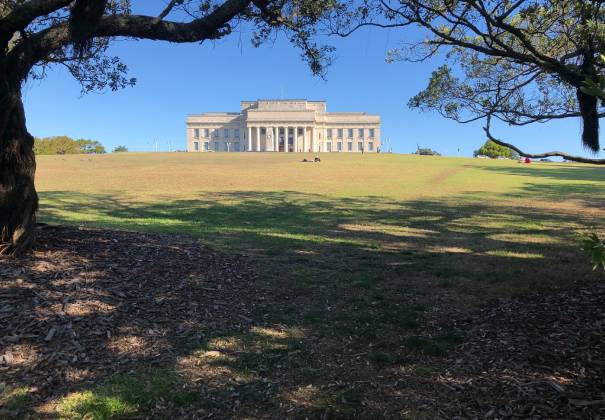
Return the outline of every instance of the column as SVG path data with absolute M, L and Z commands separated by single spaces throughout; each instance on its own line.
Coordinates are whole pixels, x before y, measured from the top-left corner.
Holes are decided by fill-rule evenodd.
M 308 148 L 307 141 L 307 130 L 306 132 L 307 126 L 303 127 L 303 152 L 307 152 Z
M 265 150 L 268 151 L 272 151 L 273 149 L 273 144 L 269 144 L 268 139 L 270 134 L 272 135 L 269 137 L 273 138 L 272 133 L 272 127 L 269 127 L 269 126 L 265 128 L 266 132 L 265 140 L 266 148 Z
M 316 129 L 314 125 L 312 128 L 312 129 L 311 148 L 313 152 L 316 152 Z
M 273 135 L 274 141 L 274 150 L 275 152 L 279 152 L 279 127 L 273 127 L 274 133 L 274 137 Z
M 297 126 L 295 126 L 293 130 L 294 130 L 293 144 L 293 148 L 294 152 L 298 152 L 298 135 L 299 127 Z
M 260 151 L 260 127 L 258 126 L 255 127 L 256 135 L 256 151 Z
M 248 152 L 251 152 L 252 150 L 252 129 L 249 125 L 248 127 Z
M 288 126 L 285 126 L 284 129 L 284 152 L 289 152 L 289 150 L 288 144 L 289 146 L 288 139 Z

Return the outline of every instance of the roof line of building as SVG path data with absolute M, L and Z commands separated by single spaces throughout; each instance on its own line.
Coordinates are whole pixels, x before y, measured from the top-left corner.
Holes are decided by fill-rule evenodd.
M 304 98 L 281 99 L 262 98 L 258 98 L 260 99 L 252 100 L 244 100 L 240 101 L 240 103 L 245 102 L 249 102 L 268 101 L 295 101 L 316 102 L 326 102 L 326 100 L 311 100 Z

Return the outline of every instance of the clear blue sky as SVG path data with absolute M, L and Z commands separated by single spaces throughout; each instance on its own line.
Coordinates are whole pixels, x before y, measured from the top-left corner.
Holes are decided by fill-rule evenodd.
M 120 56 L 129 67 L 131 76 L 138 78 L 137 86 L 116 92 L 92 93 L 81 97 L 79 86 L 63 68 L 56 67 L 44 81 L 28 81 L 23 91 L 30 133 L 36 136 L 68 135 L 77 138 L 89 138 L 99 140 L 110 150 L 117 145 L 125 145 L 131 150 L 143 151 L 152 149 L 152 141 L 158 138 L 160 150 L 168 150 L 169 140 L 176 148 L 185 149 L 185 118 L 187 114 L 215 111 L 239 111 L 239 101 L 261 98 L 288 98 L 302 98 L 327 101 L 329 111 L 362 111 L 379 114 L 382 118 L 382 137 L 390 139 L 394 152 L 410 153 L 418 145 L 432 148 L 446 155 L 470 156 L 485 140 L 480 123 L 461 125 L 434 114 L 420 113 L 406 107 L 408 99 L 426 86 L 429 75 L 440 63 L 436 60 L 425 63 L 385 63 L 386 49 L 394 48 L 407 37 L 419 37 L 419 32 L 407 29 L 401 30 L 368 29 L 346 39 L 330 39 L 337 49 L 334 64 L 329 68 L 326 81 L 313 77 L 298 53 L 284 38 L 278 38 L 274 43 L 255 48 L 250 44 L 250 30 L 238 31 L 226 39 L 202 44 L 179 45 L 162 42 L 140 41 L 116 41 L 110 52 Z M 587 154 L 580 145 L 580 122 L 576 119 L 521 128 L 495 127 L 494 134 L 515 143 L 527 151 L 539 152 L 555 149 L 577 154 Z M 163 2 L 140 3 L 151 13 L 157 14 Z

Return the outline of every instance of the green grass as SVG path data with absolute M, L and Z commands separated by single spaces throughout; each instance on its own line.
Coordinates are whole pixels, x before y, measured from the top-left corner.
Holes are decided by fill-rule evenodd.
M 204 343 L 192 347 L 190 364 L 224 385 L 208 392 L 224 404 L 222 413 L 230 413 L 233 392 L 239 394 L 241 417 L 278 412 L 285 399 L 270 386 L 278 383 L 301 400 L 307 416 L 352 417 L 362 409 L 363 392 L 344 382 L 337 390 L 322 383 L 355 374 L 347 366 L 350 361 L 359 359 L 364 375 L 379 376 L 398 365 L 411 365 L 410 371 L 422 378 L 437 369 L 430 363 L 458 345 L 464 333 L 427 331 L 426 319 L 437 313 L 446 321 L 450 310 L 458 314 L 478 308 L 493 300 L 569 285 L 573 281 L 597 278 L 579 247 L 579 237 L 592 227 L 602 227 L 605 220 L 605 169 L 593 166 L 544 163 L 521 165 L 515 162 L 393 155 L 325 155 L 320 165 L 300 164 L 303 154 L 124 154 L 101 156 L 38 156 L 37 187 L 41 197 L 40 218 L 42 222 L 177 234 L 226 252 L 252 256 L 266 283 L 281 297 L 281 305 L 259 303 L 253 315 L 275 328 L 266 331 L 255 326 L 239 331 L 204 331 Z M 60 411 L 69 417 L 109 418 L 147 414 L 160 399 L 178 405 L 200 407 L 187 386 L 182 394 L 158 390 L 152 376 L 116 376 L 105 384 L 65 398 Z M 179 382 L 169 373 L 169 389 Z
M 28 387 L 13 387 L 7 386 L 3 383 L 0 383 L 0 418 L 5 418 L 16 417 L 28 410 L 32 400 L 32 390 Z
M 92 419 L 99 420 L 103 419 L 128 418 L 135 415 L 149 412 L 160 398 L 166 403 L 178 406 L 191 404 L 198 399 L 197 395 L 194 390 L 183 387 L 183 381 L 172 372 L 156 371 L 152 374 L 145 375 L 127 374 L 118 374 L 113 376 L 103 384 L 86 391 L 72 393 L 61 400 L 58 405 L 58 411 L 61 416 L 67 418 Z

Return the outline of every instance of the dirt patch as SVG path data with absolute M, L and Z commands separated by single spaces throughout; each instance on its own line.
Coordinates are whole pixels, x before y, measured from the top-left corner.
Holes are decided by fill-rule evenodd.
M 449 178 L 468 169 L 469 168 L 463 167 L 455 167 L 457 168 L 452 168 L 441 172 L 435 176 L 431 178 L 430 183 L 431 184 L 440 184 L 442 183 Z

